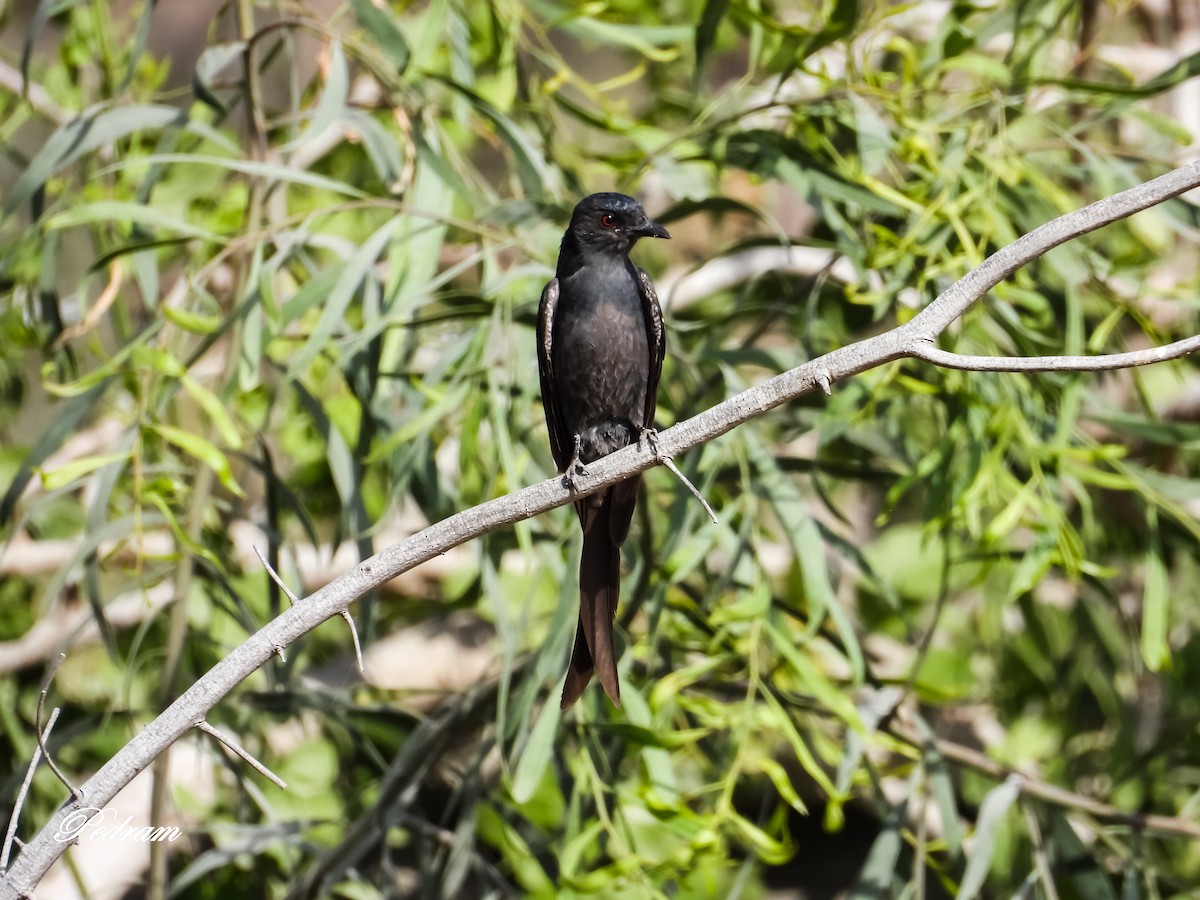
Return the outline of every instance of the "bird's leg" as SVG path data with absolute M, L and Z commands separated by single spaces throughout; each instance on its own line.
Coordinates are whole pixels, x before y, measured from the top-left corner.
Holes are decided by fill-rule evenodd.
M 564 476 L 570 489 L 575 489 L 574 476 L 576 474 L 587 476 L 588 472 L 582 462 L 580 457 L 581 449 L 581 434 L 575 434 L 574 439 L 573 455 L 567 467 Z

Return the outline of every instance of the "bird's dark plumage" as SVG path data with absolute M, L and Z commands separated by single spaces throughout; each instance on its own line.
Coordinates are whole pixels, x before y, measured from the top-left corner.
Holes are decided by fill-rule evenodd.
M 665 336 L 660 306 L 650 278 L 627 257 L 639 237 L 670 238 L 665 228 L 649 219 L 636 199 L 617 193 L 597 193 L 578 203 L 561 244 L 556 275 L 543 289 L 538 318 L 538 357 L 543 401 L 554 460 L 559 470 L 570 477 L 572 464 L 590 462 L 637 441 L 644 430 L 653 428 L 657 386 L 665 350 Z M 562 698 L 562 708 L 570 707 L 579 697 L 595 672 L 614 704 L 621 704 L 612 629 L 619 593 L 620 547 L 628 534 L 640 481 L 638 475 L 576 502 L 575 507 L 585 534 L 580 567 L 580 618 Z

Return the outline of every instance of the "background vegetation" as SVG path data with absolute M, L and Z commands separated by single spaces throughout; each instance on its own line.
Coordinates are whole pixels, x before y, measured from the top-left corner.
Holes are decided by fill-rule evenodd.
M 96 769 L 187 685 L 282 607 L 252 544 L 303 592 L 417 527 L 553 474 L 538 395 L 533 339 L 536 304 L 573 202 L 596 189 L 636 192 L 677 239 L 636 250 L 661 287 L 670 328 L 658 417 L 664 427 L 798 362 L 898 323 L 998 247 L 1057 215 L 1151 177 L 1196 151 L 1194 9 L 1112 0 L 981 3 L 554 2 L 224 3 L 191 51 L 171 26 L 180 6 L 43 0 L 22 10 L 0 2 L 9 90 L 0 93 L 0 489 L 0 752 L 9 802 L 35 746 L 35 710 L 46 667 L 65 648 L 47 703 L 64 707 L 50 750 L 71 778 Z M 354 607 L 368 662 L 360 679 L 344 627 L 323 626 L 219 705 L 210 717 L 290 783 L 285 793 L 201 738 L 195 764 L 137 822 L 183 821 L 188 840 L 151 869 L 149 893 L 191 897 L 378 896 L 831 897 L 1185 897 L 1200 880 L 1200 641 L 1199 378 L 1191 361 L 1108 375 L 983 375 L 892 363 L 750 423 L 678 461 L 720 513 L 716 527 L 665 471 L 651 471 L 625 557 L 621 711 L 594 690 L 565 718 L 556 704 L 575 620 L 577 529 L 568 509 L 487 536 Z M 994 291 L 942 343 L 961 352 L 1021 355 L 1122 351 L 1196 334 L 1200 209 L 1183 198 L 1055 250 Z M 66 794 L 43 767 L 22 813 L 27 838 Z M 116 876 L 78 863 L 70 877 L 98 892 Z M 1166 817 L 1150 830 L 1114 811 Z

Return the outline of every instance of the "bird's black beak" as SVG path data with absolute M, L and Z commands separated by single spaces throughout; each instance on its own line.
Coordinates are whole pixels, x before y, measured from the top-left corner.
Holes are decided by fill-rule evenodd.
M 651 237 L 665 239 L 670 239 L 670 234 L 663 226 L 646 218 L 640 225 L 633 229 L 633 233 L 639 237 Z

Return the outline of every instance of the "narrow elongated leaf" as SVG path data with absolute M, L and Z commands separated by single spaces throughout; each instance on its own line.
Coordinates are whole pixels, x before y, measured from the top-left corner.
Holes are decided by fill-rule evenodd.
M 1118 900 L 1105 867 L 1094 858 L 1091 848 L 1085 845 L 1064 813 L 1056 812 L 1054 818 L 1049 837 L 1055 847 L 1059 870 L 1063 873 L 1065 885 L 1072 890 L 1071 896 L 1093 900 Z
M 481 96 L 468 88 L 450 79 L 439 79 L 445 84 L 466 97 L 476 108 L 478 112 L 494 124 L 501 137 L 512 151 L 519 179 L 526 196 L 535 198 L 540 197 L 556 188 L 557 174 L 552 172 L 547 165 L 544 152 L 536 147 L 528 134 L 510 118 Z
M 349 109 L 345 113 L 347 124 L 355 130 L 377 174 L 390 190 L 395 190 L 402 173 L 404 164 L 400 152 L 399 145 L 392 134 L 371 116 L 359 110 Z
M 182 122 L 187 116 L 173 107 L 150 104 L 136 104 L 100 111 L 94 110 L 65 124 L 53 133 L 15 183 L 3 207 L 3 216 L 7 216 L 33 196 L 34 192 L 42 188 L 51 176 L 70 163 L 90 153 L 100 146 L 140 131 L 162 128 L 173 122 Z
M 365 278 L 374 277 L 373 266 L 391 237 L 403 220 L 399 215 L 390 219 L 371 236 L 354 255 L 347 259 L 324 303 L 319 319 L 308 339 L 293 358 L 288 368 L 287 377 L 292 380 L 301 372 L 307 369 L 320 352 L 324 349 L 338 328 L 344 324 L 345 313 L 354 295 Z
M 706 0 L 700 21 L 696 28 L 694 47 L 695 51 L 695 68 L 694 81 L 698 81 L 702 75 L 705 64 L 715 42 L 718 29 L 721 21 L 729 7 L 729 0 Z
M 515 801 L 522 804 L 529 801 L 542 778 L 555 750 L 555 743 L 561 712 L 559 704 L 551 697 L 543 706 L 523 751 L 514 775 L 512 790 L 512 795 Z
M 210 231 L 196 226 L 161 209 L 136 203 L 112 201 L 102 201 L 73 207 L 51 216 L 46 221 L 46 227 L 51 230 L 60 230 L 86 224 L 124 222 L 150 227 L 165 228 L 184 236 L 216 241 L 218 237 Z
M 891 886 L 897 871 L 900 852 L 903 847 L 902 827 L 904 822 L 893 813 L 889 818 L 873 843 L 860 873 L 858 882 L 849 894 L 850 900 L 877 900 L 881 898 L 893 896 Z M 906 800 L 898 809 L 905 811 L 907 807 Z
M 328 128 L 345 112 L 349 86 L 349 76 L 344 53 L 340 41 L 335 39 L 331 44 L 329 65 L 324 90 L 312 118 L 298 137 L 281 148 L 285 152 L 292 150 L 321 134 Z
M 264 163 L 241 159 L 182 153 L 160 153 L 136 158 L 112 168 L 123 168 L 129 165 L 156 165 L 163 164 L 206 165 L 280 182 L 297 184 L 348 196 L 358 199 L 365 199 L 368 195 L 350 184 L 310 172 L 274 163 Z
M 239 449 L 242 444 L 241 437 L 225 405 L 218 397 L 190 375 L 183 373 L 180 377 L 181 384 L 185 390 L 201 407 L 220 435 L 222 442 L 234 449 Z
M 982 890 L 990 868 L 1000 825 L 1020 792 L 1020 776 L 1011 776 L 1000 785 L 990 791 L 981 804 L 972 847 L 957 896 L 959 900 L 973 900 Z
M 158 0 L 146 0 L 139 16 L 131 45 L 126 71 L 117 93 L 124 93 L 129 87 L 132 82 L 142 55 L 150 28 L 151 19 L 157 5 Z
M 240 497 L 244 496 L 244 492 L 233 476 L 228 457 L 218 448 L 204 437 L 164 423 L 153 424 L 153 429 L 165 439 L 215 472 L 224 487 L 232 493 Z
M 42 486 L 49 491 L 53 491 L 66 486 L 98 469 L 111 463 L 129 458 L 127 453 L 113 453 L 88 457 L 68 463 L 55 469 L 43 471 L 42 476 Z
M 228 110 L 215 91 L 214 82 L 217 77 L 232 67 L 233 62 L 240 62 L 245 55 L 246 41 L 237 41 L 212 45 L 206 48 L 196 63 L 193 75 L 193 89 L 198 99 L 220 113 L 224 113 Z
M 50 423 L 21 465 L 0 502 L 0 526 L 10 523 L 17 502 L 37 469 L 55 452 L 61 447 L 67 436 L 73 432 L 80 421 L 98 402 L 109 382 L 109 378 L 105 378 L 86 391 L 71 397 L 59 406 L 54 407 L 54 414 L 50 419 Z
M 87 558 L 97 553 L 102 545 L 118 541 L 133 533 L 135 529 L 151 529 L 163 524 L 168 520 L 152 511 L 135 516 L 131 515 L 108 521 L 84 534 L 69 556 L 57 570 L 46 587 L 39 608 L 39 615 L 43 615 L 57 605 L 67 584 L 75 577 L 80 567 Z
M 351 6 L 357 21 L 387 55 L 394 66 L 396 74 L 401 74 L 407 68 L 411 55 L 407 40 L 387 7 L 376 6 L 373 0 L 352 0 Z
M 1160 671 L 1170 665 L 1171 655 L 1168 637 L 1170 588 L 1167 570 L 1163 555 L 1157 527 L 1157 517 L 1153 506 L 1150 510 L 1151 524 L 1150 548 L 1146 554 L 1143 597 L 1141 649 L 1146 666 L 1152 671 Z

